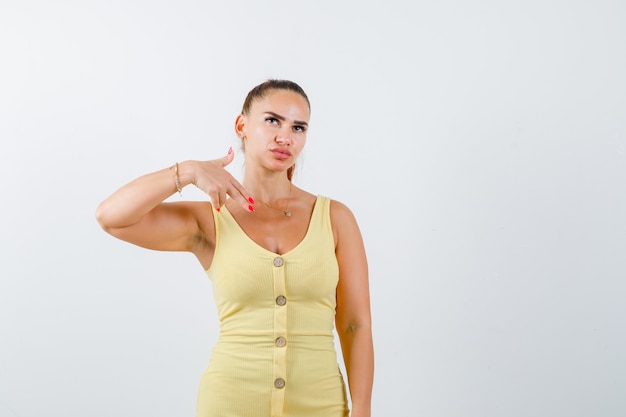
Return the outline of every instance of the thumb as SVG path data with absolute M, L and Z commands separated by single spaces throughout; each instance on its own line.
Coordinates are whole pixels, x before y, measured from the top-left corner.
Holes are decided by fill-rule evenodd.
M 231 163 L 233 161 L 234 157 L 234 152 L 231 146 L 228 151 L 227 155 L 222 158 L 221 157 L 222 166 L 224 167 Z

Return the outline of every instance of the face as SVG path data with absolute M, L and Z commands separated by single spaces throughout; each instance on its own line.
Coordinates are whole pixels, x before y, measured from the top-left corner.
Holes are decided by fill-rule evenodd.
M 260 164 L 264 168 L 276 171 L 285 171 L 293 165 L 305 144 L 309 118 L 309 108 L 306 100 L 297 93 L 287 90 L 276 90 L 267 92 L 266 96 L 253 102 L 247 115 L 238 115 L 235 126 L 238 136 L 244 140 L 247 166 L 252 162 Z

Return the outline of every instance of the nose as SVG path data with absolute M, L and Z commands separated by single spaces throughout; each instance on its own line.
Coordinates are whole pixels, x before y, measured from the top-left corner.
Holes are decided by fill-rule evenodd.
M 281 129 L 277 134 L 275 138 L 275 142 L 280 145 L 283 146 L 289 146 L 292 142 L 291 130 L 289 128 L 285 129 Z

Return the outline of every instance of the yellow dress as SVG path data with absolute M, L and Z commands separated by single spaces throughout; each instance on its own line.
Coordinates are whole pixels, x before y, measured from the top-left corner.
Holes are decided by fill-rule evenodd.
M 211 280 L 220 323 L 219 339 L 213 350 L 209 364 L 201 379 L 198 396 L 196 417 L 347 417 L 348 411 L 345 384 L 337 363 L 333 332 L 335 314 L 338 271 L 330 219 L 330 198 L 318 196 L 305 237 L 293 250 L 280 255 L 265 249 L 248 237 L 225 207 L 219 213 L 214 210 L 216 230 L 216 244 L 214 257 L 207 273 Z

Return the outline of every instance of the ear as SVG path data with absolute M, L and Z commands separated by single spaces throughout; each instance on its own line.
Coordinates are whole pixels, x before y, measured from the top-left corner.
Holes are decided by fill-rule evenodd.
M 245 133 L 246 118 L 243 114 L 239 114 L 236 119 L 235 122 L 234 129 L 235 127 L 235 132 L 240 139 L 244 138 L 246 136 Z

